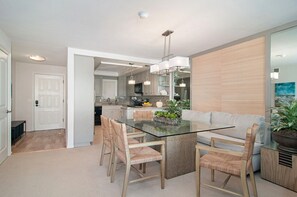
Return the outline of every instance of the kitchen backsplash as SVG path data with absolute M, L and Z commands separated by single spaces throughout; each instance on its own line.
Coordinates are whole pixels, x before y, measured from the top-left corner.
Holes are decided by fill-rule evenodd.
M 165 105 L 166 107 L 167 100 L 169 100 L 169 97 L 167 96 L 159 96 L 153 95 L 155 96 L 137 96 L 138 100 L 140 98 L 143 100 L 148 99 L 150 103 L 154 104 L 151 106 L 156 107 L 156 102 L 161 101 L 162 101 L 164 107 Z
M 128 97 L 119 97 L 115 100 L 116 99 L 108 99 L 110 100 L 100 97 L 101 96 L 96 96 L 95 105 L 105 105 L 109 104 L 126 105 L 131 105 L 131 97 L 127 96 Z M 162 101 L 164 107 L 165 105 L 166 107 L 167 100 L 169 100 L 169 97 L 167 96 L 159 96 L 153 95 L 155 96 L 137 96 L 137 99 L 147 100 L 148 99 L 150 103 L 154 104 L 151 106 L 156 107 L 156 102 L 161 101 Z

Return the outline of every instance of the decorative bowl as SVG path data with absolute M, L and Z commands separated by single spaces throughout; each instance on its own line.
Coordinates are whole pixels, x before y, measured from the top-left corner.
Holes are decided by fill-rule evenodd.
M 152 103 L 143 103 L 142 106 L 145 107 L 151 107 L 152 105 Z

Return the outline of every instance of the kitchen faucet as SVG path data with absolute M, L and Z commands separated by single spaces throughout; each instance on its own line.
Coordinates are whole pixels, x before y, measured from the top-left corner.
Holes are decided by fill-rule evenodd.
M 109 103 L 107 104 L 111 104 L 111 99 L 109 98 L 108 97 L 106 101 Z

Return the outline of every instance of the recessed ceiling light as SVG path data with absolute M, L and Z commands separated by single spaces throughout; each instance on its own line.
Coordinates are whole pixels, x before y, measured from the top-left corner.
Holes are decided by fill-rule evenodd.
M 46 58 L 42 56 L 36 55 L 31 55 L 28 57 L 32 60 L 41 62 L 46 60 Z
M 286 57 L 286 54 L 279 54 L 275 55 L 277 58 L 281 58 Z
M 130 63 L 128 64 L 124 63 L 110 62 L 101 61 L 101 64 L 112 65 L 119 66 L 134 67 L 140 68 L 144 67 L 140 65 L 136 65 L 132 63 L 131 65 Z
M 138 14 L 138 16 L 142 19 L 148 18 L 149 14 L 148 12 L 144 11 L 139 11 Z

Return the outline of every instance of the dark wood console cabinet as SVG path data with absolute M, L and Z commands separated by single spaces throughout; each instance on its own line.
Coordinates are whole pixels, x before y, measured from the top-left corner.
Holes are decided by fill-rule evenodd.
M 26 133 L 26 122 L 25 120 L 22 120 L 18 121 L 12 121 L 11 124 L 11 144 L 13 145 L 21 138 L 24 133 Z
M 95 114 L 94 119 L 95 125 L 101 125 L 101 117 L 100 117 L 102 113 L 102 106 L 95 106 Z

